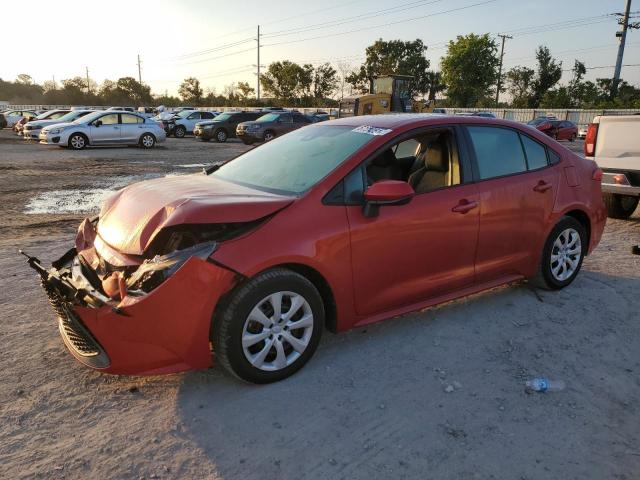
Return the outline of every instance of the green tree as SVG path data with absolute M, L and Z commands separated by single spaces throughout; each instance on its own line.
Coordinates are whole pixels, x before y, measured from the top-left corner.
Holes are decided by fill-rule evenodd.
M 30 75 L 26 74 L 18 74 L 16 82 L 18 83 L 26 85 L 30 85 L 34 83 L 32 78 Z
M 537 108 L 541 103 L 542 98 L 544 94 L 556 85 L 559 81 L 562 75 L 562 62 L 557 62 L 551 55 L 547 46 L 539 46 L 536 52 L 536 57 L 538 64 L 537 75 L 533 84 L 533 92 L 531 106 Z
M 250 86 L 248 82 L 238 82 L 237 87 L 237 89 L 239 93 L 241 101 L 245 103 L 248 101 L 249 97 L 253 95 L 255 93 L 255 89 L 254 88 Z
M 137 81 L 134 77 L 122 77 L 117 80 L 116 85 L 116 89 L 121 93 L 122 97 L 128 100 L 128 103 L 132 103 L 140 105 L 149 104 L 152 100 L 151 91 L 150 87 Z
M 515 108 L 526 108 L 530 106 L 533 95 L 533 83 L 535 75 L 535 72 L 532 68 L 518 66 L 513 68 L 506 73 L 507 85 L 507 89 L 512 98 L 512 106 Z
M 196 106 L 200 105 L 203 97 L 203 90 L 198 79 L 194 77 L 187 77 L 181 84 L 179 88 L 178 93 L 182 100 L 188 103 L 191 103 Z
M 318 100 L 321 100 L 330 96 L 334 93 L 338 86 L 337 72 L 328 62 L 316 67 L 313 73 L 313 97 Z
M 297 63 L 286 60 L 271 63 L 268 67 L 265 73 L 261 75 L 260 80 L 262 87 L 267 95 L 271 95 L 280 101 L 290 102 L 297 97 L 309 92 L 313 79 L 313 67 L 310 65 L 301 66 Z
M 431 71 L 427 71 L 428 89 L 428 100 L 435 101 L 437 94 L 445 90 L 446 86 L 443 82 L 441 72 Z
M 499 61 L 496 42 L 486 34 L 480 35 L 471 34 L 464 36 L 458 36 L 455 41 L 450 41 L 447 48 L 447 52 L 441 61 L 441 69 L 444 82 L 447 86 L 447 94 L 449 102 L 452 106 L 473 107 L 489 102 L 493 95 L 493 86 L 497 83 Z
M 359 69 L 347 76 L 346 80 L 356 89 L 364 93 L 369 90 L 370 79 L 376 77 L 396 74 L 401 75 L 409 75 L 413 77 L 410 87 L 411 95 L 426 94 L 429 90 L 429 70 L 430 62 L 425 56 L 426 47 L 422 40 L 408 41 L 395 40 L 387 41 L 380 39 L 366 49 L 366 59 Z

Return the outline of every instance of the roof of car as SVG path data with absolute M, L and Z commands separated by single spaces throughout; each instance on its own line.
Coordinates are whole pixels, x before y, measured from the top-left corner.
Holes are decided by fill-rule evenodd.
M 443 124 L 464 123 L 492 124 L 508 126 L 521 125 L 517 122 L 487 117 L 424 113 L 396 113 L 394 114 L 388 114 L 346 117 L 330 121 L 332 125 L 361 126 L 369 126 L 381 128 L 389 128 L 393 129 L 413 125 Z

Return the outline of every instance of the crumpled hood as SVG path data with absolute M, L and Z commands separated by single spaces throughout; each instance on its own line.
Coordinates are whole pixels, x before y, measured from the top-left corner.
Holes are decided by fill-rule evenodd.
M 202 174 L 194 174 L 160 178 L 136 183 L 116 192 L 106 200 L 101 210 L 97 231 L 102 240 L 121 253 L 133 255 L 142 255 L 153 239 L 163 228 L 184 224 L 211 224 L 248 222 L 259 219 L 274 213 L 292 203 L 295 198 L 263 192 Z

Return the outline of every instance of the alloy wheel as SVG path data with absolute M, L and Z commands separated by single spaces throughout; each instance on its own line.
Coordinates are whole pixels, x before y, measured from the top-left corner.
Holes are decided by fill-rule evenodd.
M 308 346 L 312 336 L 314 324 L 314 316 L 308 302 L 302 295 L 288 291 L 281 291 L 272 294 L 261 300 L 250 312 L 245 322 L 242 333 L 242 346 L 245 357 L 252 366 L 263 371 L 274 371 L 281 370 L 291 365 L 298 360 Z
M 153 147 L 154 143 L 154 140 L 152 136 L 150 135 L 144 135 L 142 139 L 142 143 L 144 147 L 149 148 Z
M 224 130 L 220 130 L 219 132 L 218 130 L 216 137 L 219 142 L 225 142 L 227 139 L 227 135 L 225 131 Z
M 565 281 L 575 273 L 579 266 L 582 254 L 582 247 L 579 233 L 574 228 L 567 228 L 560 233 L 553 244 L 550 258 L 551 268 L 551 272 L 555 279 L 559 281 Z
M 268 133 L 265 133 L 264 138 L 265 141 L 271 141 L 276 136 L 272 133 L 270 132 L 266 132 Z

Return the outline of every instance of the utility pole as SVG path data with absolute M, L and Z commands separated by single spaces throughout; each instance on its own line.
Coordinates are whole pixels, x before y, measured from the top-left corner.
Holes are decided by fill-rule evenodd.
M 617 13 L 618 19 L 618 23 L 623 26 L 621 31 L 616 32 L 616 36 L 620 38 L 615 69 L 611 87 L 611 96 L 612 98 L 616 96 L 620 79 L 620 76 L 623 58 L 626 40 L 626 36 L 628 28 L 635 29 L 640 28 L 640 24 L 636 22 L 629 24 L 629 19 L 631 3 L 631 0 L 626 0 L 625 10 L 624 13 Z
M 141 65 L 140 56 L 138 53 L 137 58 L 137 62 L 139 78 L 139 83 L 142 84 L 141 75 Z
M 87 93 L 90 94 L 90 87 L 89 72 L 88 67 L 86 67 L 86 71 L 87 89 Z
M 496 97 L 495 102 L 497 108 L 498 105 L 501 86 L 502 67 L 503 63 L 504 49 L 506 39 L 513 39 L 513 37 L 509 35 L 504 34 L 500 34 L 497 36 L 501 37 L 502 41 L 500 58 L 499 67 L 499 72 L 497 86 Z
M 260 100 L 260 66 L 261 68 L 260 61 L 260 25 L 258 25 L 257 28 L 257 66 L 256 64 L 257 72 L 257 85 L 256 96 L 258 103 Z

